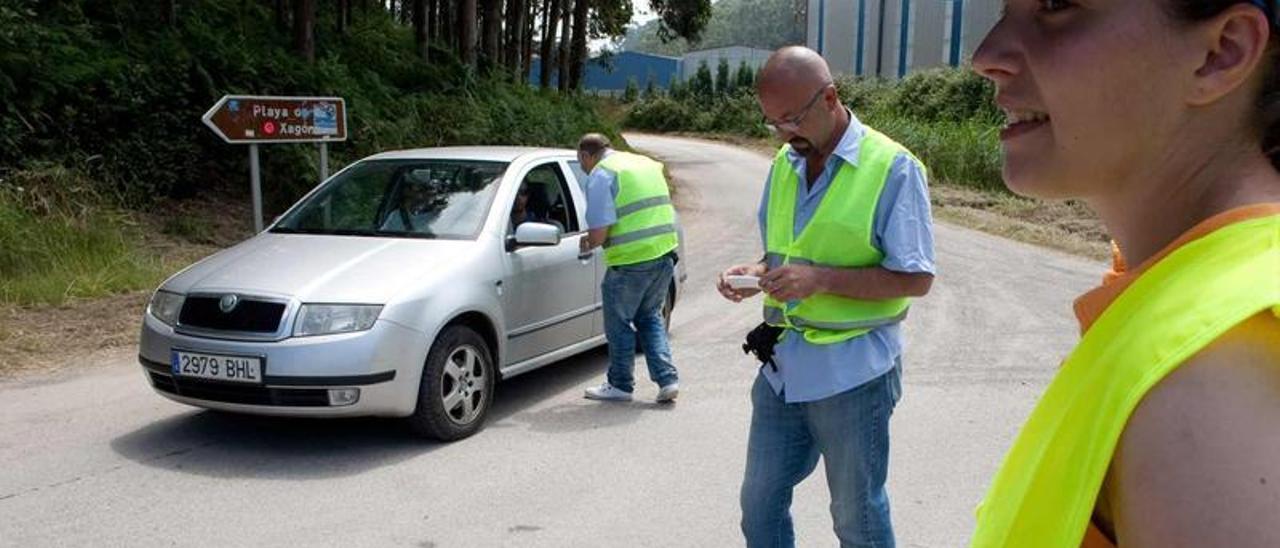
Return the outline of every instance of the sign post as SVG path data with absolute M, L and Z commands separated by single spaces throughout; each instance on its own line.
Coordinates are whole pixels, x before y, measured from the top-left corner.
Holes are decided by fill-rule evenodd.
M 204 114 L 201 120 L 227 143 L 250 145 L 250 180 L 253 199 L 256 232 L 263 230 L 263 220 L 258 143 L 296 143 L 317 142 L 320 148 L 320 173 L 322 181 L 328 178 L 328 143 L 345 141 L 347 137 L 346 113 L 344 99 L 335 97 L 299 97 L 226 95 Z

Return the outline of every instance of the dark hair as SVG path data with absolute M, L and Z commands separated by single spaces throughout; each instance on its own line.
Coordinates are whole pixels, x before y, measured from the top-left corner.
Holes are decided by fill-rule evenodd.
M 1277 48 L 1274 44 L 1280 41 L 1277 36 L 1280 31 L 1278 19 L 1280 7 L 1272 0 L 1170 0 L 1168 4 L 1172 16 L 1178 20 L 1190 22 L 1199 22 L 1215 17 L 1236 4 L 1247 3 L 1256 6 L 1264 11 L 1271 22 L 1271 40 L 1274 46 L 1269 48 L 1263 69 L 1265 73 L 1262 87 L 1256 103 L 1255 127 L 1260 137 L 1260 147 L 1276 169 L 1280 171 L 1280 70 L 1277 70 Z
M 610 140 L 606 136 L 596 133 L 591 133 L 583 136 L 578 143 L 578 150 L 587 154 L 593 157 L 598 155 L 611 146 Z

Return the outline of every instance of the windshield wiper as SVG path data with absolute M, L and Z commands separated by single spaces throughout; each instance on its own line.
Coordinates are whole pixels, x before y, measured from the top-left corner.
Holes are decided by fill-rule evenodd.
M 407 238 L 424 239 L 437 239 L 436 235 L 431 233 L 411 232 L 405 231 L 383 230 L 378 230 L 373 233 L 378 236 Z
M 358 236 L 373 236 L 375 232 L 367 229 L 344 229 L 336 228 L 332 229 L 306 228 L 276 227 L 270 231 L 275 233 L 296 234 L 323 235 Z

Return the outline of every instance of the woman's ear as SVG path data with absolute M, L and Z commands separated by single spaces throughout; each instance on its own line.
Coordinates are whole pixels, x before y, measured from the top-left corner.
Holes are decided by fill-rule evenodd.
M 1271 26 L 1265 13 L 1250 4 L 1239 3 L 1198 27 L 1204 46 L 1204 60 L 1195 73 L 1195 83 L 1191 88 L 1187 101 L 1194 106 L 1201 106 L 1213 103 L 1246 83 L 1263 62 L 1272 62 L 1268 50 L 1271 33 Z

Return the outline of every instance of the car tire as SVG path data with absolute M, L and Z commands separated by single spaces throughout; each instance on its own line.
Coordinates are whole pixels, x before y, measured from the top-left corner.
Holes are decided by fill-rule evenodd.
M 445 327 L 432 346 L 425 363 L 419 389 L 417 406 L 409 421 L 411 427 L 419 434 L 442 441 L 452 441 L 468 437 L 481 429 L 492 404 L 496 373 L 490 351 L 482 337 L 470 328 L 459 325 Z

